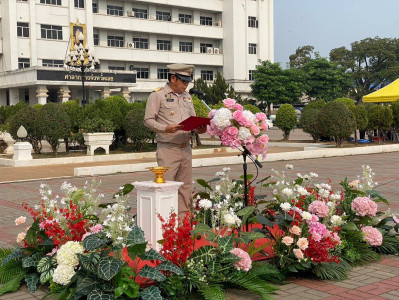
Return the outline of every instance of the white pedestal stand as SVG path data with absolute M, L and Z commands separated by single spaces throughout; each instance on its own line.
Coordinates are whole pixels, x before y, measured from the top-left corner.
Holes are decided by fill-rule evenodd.
M 137 225 L 141 227 L 144 232 L 146 240 L 148 240 L 150 247 L 158 251 L 160 250 L 161 246 L 156 242 L 162 239 L 162 233 L 161 222 L 156 215 L 160 214 L 165 220 L 167 220 L 172 209 L 177 213 L 178 211 L 178 189 L 184 183 L 180 182 L 169 181 L 161 184 L 150 181 L 143 182 L 134 182 L 133 184 L 137 192 Z
M 14 151 L 13 160 L 31 160 L 32 158 L 31 152 L 32 150 L 32 145 L 28 142 L 16 142 L 13 146 Z

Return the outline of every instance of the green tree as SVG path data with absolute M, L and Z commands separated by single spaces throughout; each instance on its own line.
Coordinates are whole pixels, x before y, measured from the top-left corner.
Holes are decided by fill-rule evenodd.
M 78 141 L 82 143 L 83 142 L 79 130 L 81 129 L 81 125 L 84 119 L 84 114 L 83 107 L 80 105 L 78 100 L 72 100 L 61 104 L 62 107 L 68 115 L 70 120 L 70 125 L 71 125 L 68 136 L 64 139 L 65 144 L 66 152 L 69 152 L 69 142 L 72 141 L 70 142 Z
M 151 130 L 144 126 L 144 121 L 145 109 L 143 108 L 137 107 L 132 110 L 126 115 L 124 123 L 124 127 L 126 134 L 133 146 L 135 151 L 142 151 L 145 147 L 147 143 L 147 139 L 151 139 L 154 138 L 154 134 Z
M 305 132 L 311 135 L 313 139 L 314 142 L 316 142 L 320 139 L 321 135 L 322 134 L 319 126 L 318 125 L 318 115 L 320 110 L 318 109 L 314 109 L 310 108 L 303 111 L 300 118 L 299 125 L 302 129 Z
M 393 116 L 392 109 L 388 106 L 376 105 L 372 105 L 368 111 L 368 128 L 372 130 L 377 130 L 378 132 L 378 136 L 381 137 L 386 137 L 386 132 L 391 126 L 393 122 Z M 379 141 L 380 143 L 380 138 Z
M 320 111 L 318 115 L 318 124 L 321 134 L 325 136 L 333 137 L 335 141 L 337 148 L 341 146 L 343 141 L 351 136 L 351 134 L 355 129 L 355 125 L 354 117 L 351 111 L 341 102 L 334 101 L 326 104 Z
M 305 90 L 304 75 L 301 70 L 291 69 L 283 70 L 279 63 L 272 63 L 269 61 L 261 61 L 254 73 L 254 82 L 251 86 L 253 95 L 259 102 L 259 107 L 261 110 L 268 109 L 268 114 L 270 117 L 270 104 L 274 104 L 297 103 Z
M 376 38 L 367 38 L 360 41 L 353 42 L 350 49 L 342 47 L 331 50 L 330 55 L 330 61 L 342 66 L 352 78 L 353 85 L 350 90 L 350 96 L 354 98 L 358 104 L 363 96 L 375 91 L 379 88 L 388 84 L 397 78 L 399 67 L 399 40 L 395 39 L 374 37 Z
M 278 110 L 276 116 L 276 125 L 279 129 L 283 131 L 283 134 L 284 140 L 288 140 L 289 135 L 291 130 L 297 127 L 297 118 L 296 114 L 295 109 L 291 104 L 282 104 Z
M 309 62 L 314 58 L 318 58 L 320 57 L 318 52 L 314 52 L 314 47 L 309 45 L 305 45 L 307 46 L 298 47 L 295 52 L 295 54 L 290 55 L 289 58 L 289 67 L 292 68 L 296 68 L 301 69 L 305 64 Z
M 326 104 L 327 103 L 323 100 L 313 100 L 309 102 L 304 108 L 304 110 L 312 109 L 316 109 L 318 110 L 325 106 Z
M 352 83 L 349 75 L 345 73 L 345 68 L 340 67 L 324 58 L 316 58 L 305 63 L 301 69 L 306 75 L 306 94 L 311 98 L 319 100 L 331 101 L 335 99 L 346 95 Z
M 399 100 L 392 102 L 391 106 L 393 117 L 393 121 L 392 126 L 393 126 L 396 133 L 396 140 L 399 140 Z

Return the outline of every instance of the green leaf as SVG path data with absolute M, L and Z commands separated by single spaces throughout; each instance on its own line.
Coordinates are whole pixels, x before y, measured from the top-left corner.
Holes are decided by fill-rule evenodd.
M 50 269 L 52 265 L 52 261 L 53 257 L 51 256 L 44 256 L 39 262 L 37 266 L 37 271 L 41 273 L 46 271 Z
M 181 268 L 174 264 L 170 261 L 164 261 L 164 262 L 157 266 L 157 269 L 165 271 L 169 271 L 181 276 L 184 275 L 184 274 Z
M 204 284 L 199 287 L 200 294 L 201 293 L 205 300 L 226 300 L 222 287 L 221 287 L 217 285 L 206 285 Z
M 250 181 L 253 177 L 254 179 L 254 175 L 252 174 L 247 174 L 247 180 Z M 241 174 L 240 179 L 244 180 L 244 175 L 242 175 Z
M 137 256 L 140 256 L 145 254 L 147 245 L 147 242 L 143 244 L 139 244 L 131 246 L 127 246 L 128 251 L 129 255 L 129 256 L 132 260 L 136 259 Z
M 146 242 L 144 235 L 144 233 L 140 227 L 135 225 L 129 233 L 127 239 L 127 245 L 130 246 L 141 244 L 145 244 Z
M 85 270 L 95 274 L 97 274 L 97 267 L 101 257 L 99 253 L 95 252 L 88 254 L 77 254 L 80 264 Z
M 123 265 L 123 263 L 121 260 L 113 258 L 114 257 L 104 257 L 99 261 L 98 268 L 98 277 L 107 281 L 111 280 L 121 269 Z
M 342 226 L 342 230 L 349 231 L 357 231 L 359 230 L 355 223 L 353 222 L 348 222 L 348 223 Z
M 117 195 L 120 196 L 126 195 L 130 193 L 134 189 L 134 185 L 130 184 L 125 184 L 121 190 L 113 195 L 113 199 L 115 199 Z
M 25 275 L 25 281 L 27 285 L 28 290 L 31 292 L 35 292 L 37 288 L 37 284 L 39 280 L 39 277 L 37 273 L 30 273 Z
M 153 279 L 153 280 L 161 282 L 165 280 L 166 278 L 157 268 L 153 268 L 147 265 L 146 265 L 139 271 L 139 275 L 146 278 Z
M 155 250 L 151 248 L 151 249 L 146 252 L 145 254 L 139 256 L 143 260 L 154 260 L 165 261 L 165 259 L 160 253 Z
M 243 208 L 236 213 L 238 217 L 239 216 L 242 216 L 242 224 L 246 224 L 247 219 L 252 215 L 255 209 L 255 207 L 253 206 L 247 206 Z
M 262 183 L 272 177 L 271 176 L 271 175 L 268 176 L 256 182 L 256 184 Z
M 159 287 L 151 286 L 142 291 L 140 294 L 143 300 L 161 300 L 165 299 L 161 296 L 161 291 L 157 288 Z
M 292 265 L 289 265 L 287 268 L 289 271 L 294 273 L 298 272 L 296 268 Z
M 42 244 L 44 246 L 54 246 L 54 244 L 53 239 L 49 238 L 48 238 L 44 240 Z
M 24 257 L 24 255 L 22 249 L 22 248 L 17 247 L 7 256 L 2 260 L 1 266 L 3 266 L 8 262 L 15 259 L 19 258 Z
M 266 226 L 273 227 L 274 225 L 271 221 L 264 216 L 262 215 L 257 215 L 256 217 L 259 223 L 261 223 L 261 224 Z
M 193 252 L 191 256 L 191 259 L 198 262 L 198 261 L 203 260 L 204 264 L 206 264 L 213 260 L 216 256 L 217 250 L 215 247 L 208 245 L 206 245 Z
M 0 286 L 0 296 L 8 292 L 16 292 L 21 285 L 21 281 L 25 276 L 25 274 L 23 273 L 16 276 L 12 279 L 9 281 L 8 281 Z
M 197 234 L 204 235 L 210 232 L 211 230 L 210 226 L 206 225 L 208 224 L 201 223 L 197 223 L 199 224 L 196 224 L 194 229 L 191 231 L 191 235 L 193 235 L 193 236 Z
M 212 189 L 210 185 L 203 179 L 198 179 L 197 182 L 198 184 L 205 188 L 210 189 L 208 190 L 212 191 Z
M 222 251 L 222 253 L 227 253 L 231 251 L 233 249 L 234 245 L 234 236 L 235 235 L 231 234 L 225 237 L 221 238 L 220 238 L 218 243 L 219 249 L 223 250 Z
M 378 198 L 373 201 L 377 202 L 382 202 L 388 205 L 389 205 L 389 203 L 387 199 L 381 196 L 379 192 L 375 190 L 370 190 L 366 191 L 366 193 L 367 194 L 372 198 Z
M 109 239 L 105 237 L 104 237 L 102 233 L 97 233 L 99 234 L 93 234 L 86 237 L 83 241 L 83 245 L 86 250 L 91 251 L 95 250 L 108 243 Z
M 110 202 L 108 203 L 103 203 L 98 205 L 99 208 L 108 208 L 106 207 L 111 206 L 117 202 Z
M 75 294 L 76 293 L 80 295 L 87 295 L 93 290 L 101 286 L 101 282 L 94 276 L 88 275 L 90 276 L 80 277 L 77 283 Z
M 54 269 L 50 269 L 45 271 L 40 274 L 40 281 L 42 284 L 48 281 L 52 278 L 54 273 Z
M 109 293 L 107 293 L 101 290 L 96 289 L 91 292 L 90 293 L 87 298 L 89 300 L 112 300 L 114 299 L 114 295 Z
M 34 254 L 28 257 L 23 258 L 22 260 L 22 264 L 24 268 L 34 267 L 38 267 L 37 266 L 42 256 L 40 253 L 34 253 Z

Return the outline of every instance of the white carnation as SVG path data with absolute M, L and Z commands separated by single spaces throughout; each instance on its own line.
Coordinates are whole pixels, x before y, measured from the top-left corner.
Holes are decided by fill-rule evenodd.
M 301 186 L 297 186 L 296 189 L 299 194 L 303 196 L 307 196 L 309 194 L 307 190 L 305 188 Z
M 283 211 L 288 212 L 291 208 L 291 207 L 290 203 L 286 202 L 285 203 L 281 203 L 280 206 L 280 207 Z
M 213 120 L 213 122 L 218 128 L 219 129 L 223 129 L 231 125 L 230 119 L 232 119 L 232 114 L 230 110 L 226 108 L 219 108 L 221 109 L 217 110 L 212 120 Z
M 245 127 L 240 127 L 238 133 L 238 139 L 243 141 L 246 140 L 252 136 L 252 135 L 249 129 Z
M 325 189 L 330 190 L 331 190 L 331 186 L 325 183 L 321 183 L 320 186 Z
M 294 168 L 292 164 L 288 164 L 284 167 L 289 170 L 293 170 Z
M 339 194 L 333 194 L 329 197 L 333 200 L 336 201 L 341 199 L 341 195 Z
M 52 280 L 56 283 L 64 286 L 70 283 L 71 278 L 75 275 L 74 267 L 73 266 L 60 264 L 57 267 L 54 271 Z
M 73 267 L 78 265 L 79 261 L 76 254 L 80 253 L 80 254 L 84 252 L 84 248 L 83 247 L 79 242 L 69 241 L 60 248 L 57 253 L 57 263 L 60 265 L 66 265 L 71 266 Z
M 230 213 L 226 213 L 223 218 L 225 223 L 226 223 L 227 226 L 230 226 L 235 225 L 236 222 L 234 216 Z
M 337 215 L 333 215 L 331 218 L 331 222 L 333 226 L 339 226 L 343 224 L 343 221 L 341 217 Z
M 322 188 L 318 191 L 318 193 L 319 195 L 324 198 L 328 198 L 330 194 L 329 190 Z
M 318 174 L 313 172 L 310 172 L 310 176 L 316 178 L 318 177 Z
M 293 190 L 289 188 L 284 188 L 282 191 L 283 194 L 289 197 L 293 195 Z
M 200 207 L 204 209 L 210 209 L 212 206 L 212 202 L 210 200 L 206 199 L 201 199 L 198 204 L 199 206 Z
M 302 212 L 302 215 L 301 215 L 304 220 L 311 220 L 312 218 L 312 217 L 311 213 L 304 211 L 306 212 Z
M 251 111 L 247 110 L 243 110 L 242 114 L 245 118 L 246 119 L 252 122 L 252 123 L 256 123 L 256 117 Z

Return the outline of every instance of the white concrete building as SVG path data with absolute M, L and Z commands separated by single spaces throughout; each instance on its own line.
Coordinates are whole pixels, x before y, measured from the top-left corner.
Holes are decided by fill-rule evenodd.
M 274 60 L 273 22 L 273 0 L 57 0 L 0 0 L 0 105 L 12 105 L 23 99 L 31 104 L 82 98 L 82 84 L 79 73 L 67 73 L 63 67 L 64 60 L 70 50 L 71 34 L 71 22 L 85 29 L 87 45 L 101 62 L 100 71 L 86 74 L 86 96 L 91 101 L 111 93 L 121 93 L 131 101 L 145 99 L 152 90 L 165 84 L 167 80 L 167 63 L 186 63 L 195 65 L 194 79 L 200 78 L 212 82 L 218 70 L 242 97 L 250 97 L 251 75 L 259 60 Z M 125 76 L 120 82 L 115 82 L 110 73 Z M 106 72 L 109 79 L 92 79 Z M 137 77 L 136 84 L 132 82 L 132 71 L 136 71 Z

